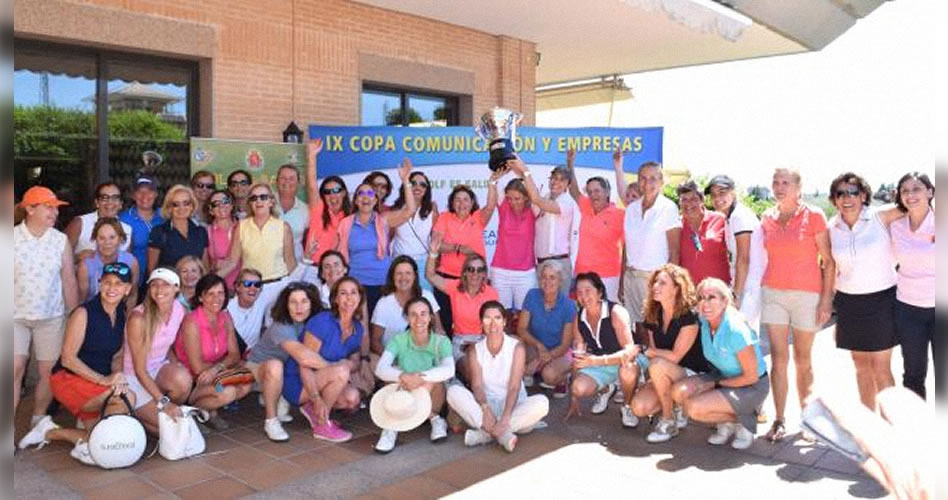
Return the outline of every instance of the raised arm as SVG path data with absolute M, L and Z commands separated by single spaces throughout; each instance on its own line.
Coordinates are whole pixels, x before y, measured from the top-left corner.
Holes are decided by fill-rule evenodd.
M 446 280 L 436 273 L 436 259 L 441 249 L 441 244 L 444 236 L 439 232 L 432 232 L 429 247 L 429 251 L 425 268 L 425 276 L 431 285 L 446 294 Z
M 322 138 L 313 138 L 307 144 L 307 156 L 306 183 L 307 199 L 309 203 L 315 203 L 320 199 L 318 190 L 317 173 L 317 157 L 323 148 L 323 143 Z
M 575 149 L 571 148 L 567 152 L 566 161 L 567 159 L 567 166 L 570 175 L 569 184 L 569 191 L 571 196 L 578 202 L 582 195 L 582 194 L 578 185 L 578 180 L 576 176 L 574 166 L 576 154 Z
M 626 198 L 626 191 L 627 185 L 623 168 L 623 156 L 621 150 L 617 148 L 613 153 L 613 166 L 615 171 L 616 181 L 616 186 L 619 197 L 619 199 L 624 201 Z
M 519 157 L 507 162 L 507 166 L 517 175 L 523 179 L 530 200 L 533 205 L 543 211 L 548 213 L 559 214 L 561 211 L 559 206 L 554 200 L 541 196 L 530 172 Z
M 485 227 L 489 223 L 498 204 L 498 189 L 497 184 L 499 180 L 503 175 L 506 172 L 500 169 L 491 173 L 489 179 L 487 200 L 485 206 L 480 210 L 481 224 Z
M 389 227 L 393 229 L 410 220 L 417 208 L 416 201 L 412 193 L 409 178 L 412 168 L 412 162 L 407 158 L 403 160 L 398 172 L 402 184 L 401 187 L 405 202 L 404 206 L 400 210 L 386 212 L 384 216 Z

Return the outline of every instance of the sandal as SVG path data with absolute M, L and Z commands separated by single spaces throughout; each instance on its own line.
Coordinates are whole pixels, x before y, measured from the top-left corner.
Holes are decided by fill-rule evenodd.
M 785 425 L 783 419 L 775 419 L 769 431 L 764 436 L 767 440 L 773 443 L 780 441 L 785 437 L 786 433 Z

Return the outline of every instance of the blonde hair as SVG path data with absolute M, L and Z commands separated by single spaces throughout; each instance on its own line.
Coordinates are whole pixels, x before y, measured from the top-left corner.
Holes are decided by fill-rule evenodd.
M 180 275 L 181 273 L 178 271 L 182 266 L 192 262 L 196 264 L 200 270 L 201 276 L 204 276 L 207 272 L 202 259 L 192 255 L 185 255 L 178 260 L 175 265 L 175 269 L 176 273 Z
M 142 305 L 143 309 L 143 318 L 144 326 L 143 343 L 145 348 L 151 349 L 153 338 L 161 320 L 160 310 L 158 305 L 151 296 L 150 288 L 146 291 L 144 300 Z M 176 273 L 173 269 L 166 268 Z M 174 307 L 174 303 L 172 303 L 172 308 Z
M 688 271 L 682 267 L 672 264 L 665 264 L 651 274 L 648 281 L 646 297 L 643 306 L 643 315 L 646 322 L 656 324 L 660 323 L 659 314 L 662 308 L 661 304 L 652 297 L 652 289 L 660 274 L 664 272 L 670 279 L 676 287 L 677 291 L 674 309 L 671 313 L 672 318 L 680 317 L 695 307 L 696 303 L 696 297 L 695 288 Z
M 270 197 L 270 215 L 274 217 L 279 217 L 276 210 L 276 206 L 277 200 L 275 199 L 274 192 L 272 188 L 269 183 L 260 182 L 251 186 L 250 190 L 248 192 L 248 198 L 253 195 L 254 190 L 258 188 L 266 188 Z M 248 213 L 252 214 L 251 210 L 248 205 Z
M 164 219 L 169 220 L 171 219 L 172 207 L 172 203 L 175 196 L 182 192 L 187 193 L 191 202 L 191 208 L 192 216 L 196 208 L 197 200 L 193 190 L 189 187 L 181 184 L 177 184 L 168 189 L 161 208 L 161 215 Z
M 786 175 L 790 177 L 798 186 L 802 186 L 802 178 L 801 174 L 799 170 L 795 168 L 784 167 L 780 167 L 775 169 L 774 174 L 774 178 L 778 175 Z
M 724 282 L 718 278 L 708 277 L 701 281 L 696 290 L 699 295 L 704 290 L 711 290 L 715 292 L 726 301 L 727 306 L 729 307 L 733 306 L 733 295 L 729 286 Z

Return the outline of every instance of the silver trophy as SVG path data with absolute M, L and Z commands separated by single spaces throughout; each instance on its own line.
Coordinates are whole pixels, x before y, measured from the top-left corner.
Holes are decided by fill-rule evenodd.
M 516 128 L 523 116 L 521 113 L 498 107 L 494 107 L 482 116 L 479 124 L 475 128 L 475 132 L 488 143 L 488 147 L 490 154 L 489 165 L 490 171 L 496 171 L 504 166 L 505 162 L 516 157 L 514 149 L 514 143 L 516 136 Z

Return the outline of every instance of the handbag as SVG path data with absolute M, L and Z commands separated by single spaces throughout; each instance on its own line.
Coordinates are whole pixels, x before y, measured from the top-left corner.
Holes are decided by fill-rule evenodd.
M 214 378 L 212 384 L 216 388 L 216 392 L 220 392 L 224 386 L 248 384 L 253 383 L 255 379 L 253 372 L 244 367 L 240 367 L 222 371 Z
M 174 461 L 198 455 L 204 452 L 206 445 L 204 438 L 198 427 L 197 422 L 206 422 L 210 416 L 205 410 L 188 406 L 178 406 L 183 415 L 176 420 L 162 411 L 158 411 L 158 419 L 159 437 L 158 450 L 161 456 L 168 460 Z
M 146 443 L 146 437 L 144 427 L 133 415 L 133 409 L 128 397 L 124 394 L 120 395 L 128 410 L 127 414 L 119 413 L 106 416 L 105 411 L 111 398 L 115 396 L 114 390 L 105 400 L 100 414 L 100 418 L 90 432 L 88 439 L 89 453 L 93 461 L 99 466 L 105 469 L 111 469 L 128 467 L 135 464 L 144 454 Z

